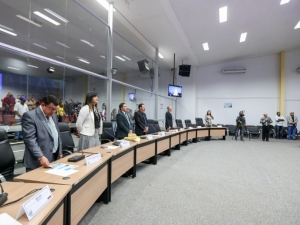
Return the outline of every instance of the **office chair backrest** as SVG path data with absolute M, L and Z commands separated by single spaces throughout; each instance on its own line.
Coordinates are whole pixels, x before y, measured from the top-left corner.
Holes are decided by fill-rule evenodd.
M 4 129 L 0 128 L 0 172 L 6 179 L 7 180 L 12 180 L 9 178 L 13 178 L 14 173 L 15 157 L 13 153 L 13 151 L 9 143 L 6 131 Z
M 177 127 L 182 128 L 183 128 L 183 124 L 181 119 L 175 119 L 176 125 Z
M 192 124 L 190 119 L 186 119 L 185 122 L 186 127 L 192 127 L 195 125 Z
M 60 122 L 58 123 L 60 135 L 62 143 L 62 149 L 64 150 L 68 150 L 72 152 L 74 152 L 74 148 L 75 146 L 70 130 L 69 125 L 66 123 Z
M 113 128 L 113 126 L 112 122 L 107 121 L 103 121 L 103 129 L 109 128 Z
M 201 118 L 195 118 L 196 124 L 196 126 L 199 126 L 204 127 L 205 125 L 204 126 L 203 119 Z
M 148 125 L 148 134 L 152 134 L 157 132 L 155 127 L 153 126 L 155 125 L 149 124 Z
M 101 135 L 101 144 L 106 143 L 112 141 L 114 141 L 115 137 L 114 136 L 114 131 L 112 127 L 110 128 L 103 128 L 103 133 Z
M 156 120 L 152 121 L 155 122 L 153 124 L 154 128 L 155 126 L 156 132 L 160 132 L 161 130 L 159 124 L 160 123 Z
M 148 124 L 153 124 L 151 125 L 155 124 L 155 120 L 151 119 L 148 119 Z
M 13 115 L 3 115 L 3 124 L 7 125 L 11 125 L 16 123 L 15 120 L 15 116 Z

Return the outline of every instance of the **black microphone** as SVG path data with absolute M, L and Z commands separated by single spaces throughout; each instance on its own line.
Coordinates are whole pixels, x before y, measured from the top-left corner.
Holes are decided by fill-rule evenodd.
M 5 192 L 4 191 L 3 186 L 1 184 L 2 182 L 6 181 L 4 177 L 2 177 L 4 176 L 0 174 L 0 183 L 2 193 L 0 195 L 0 206 L 2 206 L 7 200 L 7 196 L 9 195 Z

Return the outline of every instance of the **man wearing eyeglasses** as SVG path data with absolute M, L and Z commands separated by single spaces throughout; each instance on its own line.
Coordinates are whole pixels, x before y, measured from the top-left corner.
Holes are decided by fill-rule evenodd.
M 23 163 L 26 168 L 26 173 L 41 166 L 48 168 L 50 167 L 50 163 L 62 157 L 62 147 L 61 140 L 59 132 L 58 124 L 58 120 L 56 114 L 58 103 L 58 101 L 55 96 L 48 95 L 43 98 L 41 105 L 37 108 L 33 110 L 27 112 L 23 114 L 22 121 L 23 141 L 24 139 L 25 149 Z

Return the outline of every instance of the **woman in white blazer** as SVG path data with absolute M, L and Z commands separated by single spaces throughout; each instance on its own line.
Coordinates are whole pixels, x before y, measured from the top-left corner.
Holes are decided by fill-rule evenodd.
M 89 92 L 86 96 L 85 106 L 82 107 L 79 113 L 78 118 L 76 123 L 76 127 L 79 133 L 80 133 L 80 137 L 78 145 L 78 151 L 94 147 L 100 145 L 99 136 L 99 131 L 101 124 L 101 118 L 100 113 L 99 113 L 97 108 L 98 98 L 97 93 L 93 92 Z

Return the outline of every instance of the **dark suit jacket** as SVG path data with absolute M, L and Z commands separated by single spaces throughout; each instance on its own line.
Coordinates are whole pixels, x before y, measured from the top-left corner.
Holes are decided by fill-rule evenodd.
M 142 112 L 139 111 L 135 112 L 134 116 L 135 122 L 135 131 L 136 135 L 140 136 L 144 134 L 144 130 L 148 125 L 148 121 L 145 113 L 140 113 Z M 145 120 L 146 118 L 146 123 L 145 125 Z M 145 116 L 145 119 L 144 118 Z
M 46 119 L 40 107 L 39 107 L 31 111 L 24 113 L 22 117 L 22 124 L 23 138 L 25 146 L 25 150 L 24 154 L 23 163 L 26 168 L 33 169 L 37 168 L 41 166 L 38 160 L 40 157 L 44 156 L 51 162 L 57 160 L 53 158 L 53 154 L 54 142 L 51 131 L 46 121 Z M 58 134 L 58 154 L 62 154 L 62 145 L 58 125 L 57 115 L 53 114 L 52 118 L 55 124 Z
M 130 130 L 130 124 L 128 124 L 128 120 L 127 119 L 122 111 L 121 111 L 117 114 L 116 118 L 117 124 L 117 128 L 116 132 L 117 138 L 122 139 L 125 137 L 127 137 Z M 130 118 L 129 116 L 128 118 Z
M 170 126 L 172 129 L 173 125 L 172 120 L 172 115 L 168 110 L 165 115 L 165 122 L 166 120 L 165 124 L 165 128 L 168 129 Z

